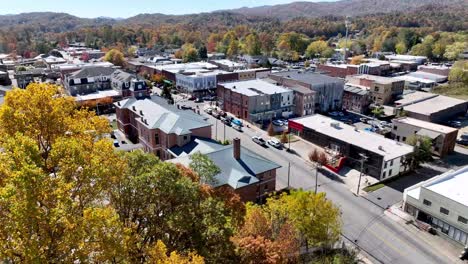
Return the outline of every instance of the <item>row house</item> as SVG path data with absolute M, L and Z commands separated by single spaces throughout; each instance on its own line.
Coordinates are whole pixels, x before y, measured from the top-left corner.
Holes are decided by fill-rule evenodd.
M 343 109 L 358 113 L 365 114 L 368 110 L 371 103 L 369 96 L 369 92 L 367 87 L 357 85 L 347 84 L 344 86 L 343 101 Z
M 175 147 L 182 147 L 190 143 L 196 138 L 211 138 L 211 124 L 203 117 L 191 111 L 183 110 L 179 109 L 173 105 L 169 105 L 165 100 L 157 97 L 153 97 L 150 99 L 139 100 L 132 98 L 114 103 L 116 107 L 117 126 L 120 131 L 125 134 L 127 138 L 133 142 L 137 142 L 141 144 L 146 152 L 151 153 L 157 156 L 162 160 L 172 159 L 174 156 L 169 150 Z
M 391 104 L 398 98 L 403 94 L 405 83 L 404 81 L 392 78 L 372 75 L 362 74 L 364 75 L 360 75 L 348 76 L 346 79 L 349 84 L 363 86 L 369 88 L 369 92 L 372 102 L 377 105 L 386 105 Z
M 223 111 L 231 113 L 239 118 L 253 122 L 261 123 L 276 118 L 288 118 L 294 113 L 294 95 L 293 90 L 258 79 L 245 81 L 222 83 L 218 85 L 217 93 L 220 106 Z

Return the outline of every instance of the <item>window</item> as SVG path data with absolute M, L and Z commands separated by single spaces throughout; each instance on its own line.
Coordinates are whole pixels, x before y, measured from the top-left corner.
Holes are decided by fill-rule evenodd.
M 392 170 L 390 168 L 389 172 L 389 176 L 392 176 Z
M 432 202 L 428 200 L 424 199 L 423 202 L 423 204 L 427 206 L 431 206 Z
M 399 141 L 400 141 L 400 136 L 396 136 L 396 140 Z
M 386 178 L 386 171 L 384 171 L 382 177 L 382 178 Z
M 384 169 L 386 169 L 387 168 L 388 162 L 385 162 Z
M 404 137 L 403 136 L 402 141 L 406 142 L 406 137 Z
M 187 140 L 187 136 L 184 136 L 183 139 L 184 141 Z
M 449 214 L 449 210 L 445 208 L 441 207 L 440 208 L 440 213 L 447 215 Z
M 393 166 L 393 160 L 390 161 L 390 166 Z
M 464 224 L 468 224 L 468 219 L 465 218 L 461 216 L 458 216 L 458 221 Z
M 396 126 L 394 126 L 393 129 L 396 130 L 399 128 Z
M 155 144 L 157 145 L 161 144 L 159 142 L 159 135 L 157 132 L 155 135 Z

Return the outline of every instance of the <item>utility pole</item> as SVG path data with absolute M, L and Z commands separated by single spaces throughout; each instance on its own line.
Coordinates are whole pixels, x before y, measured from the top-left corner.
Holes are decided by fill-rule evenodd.
M 287 186 L 288 190 L 290 186 L 290 169 L 291 165 L 289 161 L 288 164 L 288 171 Z
M 315 174 L 315 194 L 317 194 L 318 190 L 318 171 L 319 165 L 317 161 L 315 164 L 316 173 Z
M 288 152 L 292 151 L 291 150 L 290 148 L 291 138 L 291 131 L 288 131 Z
M 218 137 L 217 132 L 217 120 L 215 117 L 215 137 L 217 141 L 218 139 L 218 138 L 217 135 Z
M 226 124 L 224 121 L 224 126 L 223 139 L 224 143 L 226 140 Z
M 349 22 L 348 18 L 350 17 L 346 16 L 345 23 L 346 30 L 345 39 L 344 56 L 344 62 L 347 63 L 347 51 L 348 35 L 348 30 Z
M 359 195 L 361 180 L 363 173 L 363 166 L 365 161 L 367 161 L 368 157 L 365 155 L 361 153 L 359 154 L 361 158 L 360 162 L 361 164 L 360 173 L 357 189 L 357 193 L 355 194 Z

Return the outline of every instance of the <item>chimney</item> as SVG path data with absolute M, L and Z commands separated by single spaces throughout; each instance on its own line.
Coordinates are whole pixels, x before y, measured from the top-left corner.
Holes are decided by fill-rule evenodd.
M 241 147 L 240 140 L 239 138 L 235 138 L 234 140 L 233 138 L 233 155 L 236 160 L 240 160 L 241 151 Z

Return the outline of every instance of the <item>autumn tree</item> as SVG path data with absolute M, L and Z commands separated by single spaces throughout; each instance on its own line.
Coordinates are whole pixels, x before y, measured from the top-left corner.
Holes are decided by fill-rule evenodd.
M 147 262 L 153 264 L 205 264 L 204 258 L 193 252 L 188 253 L 187 256 L 182 255 L 175 251 L 169 253 L 167 248 L 162 241 L 158 240 L 148 251 L 148 257 Z
M 222 199 L 216 196 L 209 186 L 200 184 L 198 174 L 180 166 L 171 163 L 159 161 L 154 155 L 137 151 L 123 154 L 128 165 L 119 183 L 114 185 L 110 201 L 114 206 L 121 220 L 129 231 L 130 240 L 128 241 L 127 246 L 132 262 L 141 262 L 147 259 L 151 254 L 151 250 L 155 245 L 156 241 L 161 240 L 170 251 L 176 251 L 186 255 L 194 252 L 204 257 L 207 262 L 227 262 L 234 257 L 233 245 L 229 239 L 232 235 L 236 222 L 231 214 L 232 210 L 227 204 L 228 199 Z
M 306 56 L 309 58 L 321 57 L 328 48 L 328 43 L 325 41 L 321 40 L 317 40 L 309 44 L 309 45 L 306 50 Z
M 183 61 L 186 62 L 194 62 L 198 60 L 198 53 L 197 49 L 191 44 L 187 43 L 182 46 L 183 57 Z
M 273 264 L 280 263 L 291 263 L 297 261 L 299 254 L 299 241 L 296 236 L 295 230 L 291 223 L 286 218 L 279 221 L 272 216 L 267 206 L 260 206 L 248 204 L 243 226 L 239 230 L 239 231 L 232 239 L 236 245 L 238 254 L 240 258 L 240 263 L 269 263 Z
M 272 122 L 271 121 L 267 129 L 267 132 L 270 137 L 274 136 L 275 134 L 274 126 Z
M 281 136 L 280 142 L 284 144 L 289 142 L 288 137 L 288 132 L 286 131 L 284 131 Z
M 293 190 L 289 195 L 284 193 L 278 198 L 269 198 L 267 201 L 267 209 L 271 217 L 273 222 L 280 222 L 289 221 L 297 232 L 299 241 L 301 241 L 301 245 L 308 247 L 330 247 L 339 240 L 340 236 L 341 227 L 340 210 L 329 200 L 325 198 L 325 193 L 321 193 L 315 194 L 312 192 L 300 190 Z
M 355 56 L 351 58 L 350 64 L 357 65 L 362 64 L 364 59 L 364 56 L 362 55 L 357 55 L 359 56 Z
M 0 108 L 0 148 L 3 152 L 0 156 L 0 220 L 0 258 L 9 262 L 64 262 L 69 263 L 86 261 L 92 254 L 94 261 L 101 262 L 122 261 L 125 257 L 124 251 L 125 229 L 114 209 L 105 202 L 111 186 L 115 183 L 123 168 L 123 163 L 114 151 L 112 143 L 103 135 L 109 132 L 109 122 L 104 118 L 98 117 L 92 112 L 77 109 L 73 98 L 61 95 L 58 87 L 45 84 L 31 84 L 25 90 L 15 89 L 7 93 L 4 104 Z
M 110 49 L 112 50 L 108 51 L 104 57 L 104 60 L 109 62 L 117 66 L 123 66 L 125 65 L 125 61 L 124 54 L 120 51 L 116 49 Z

